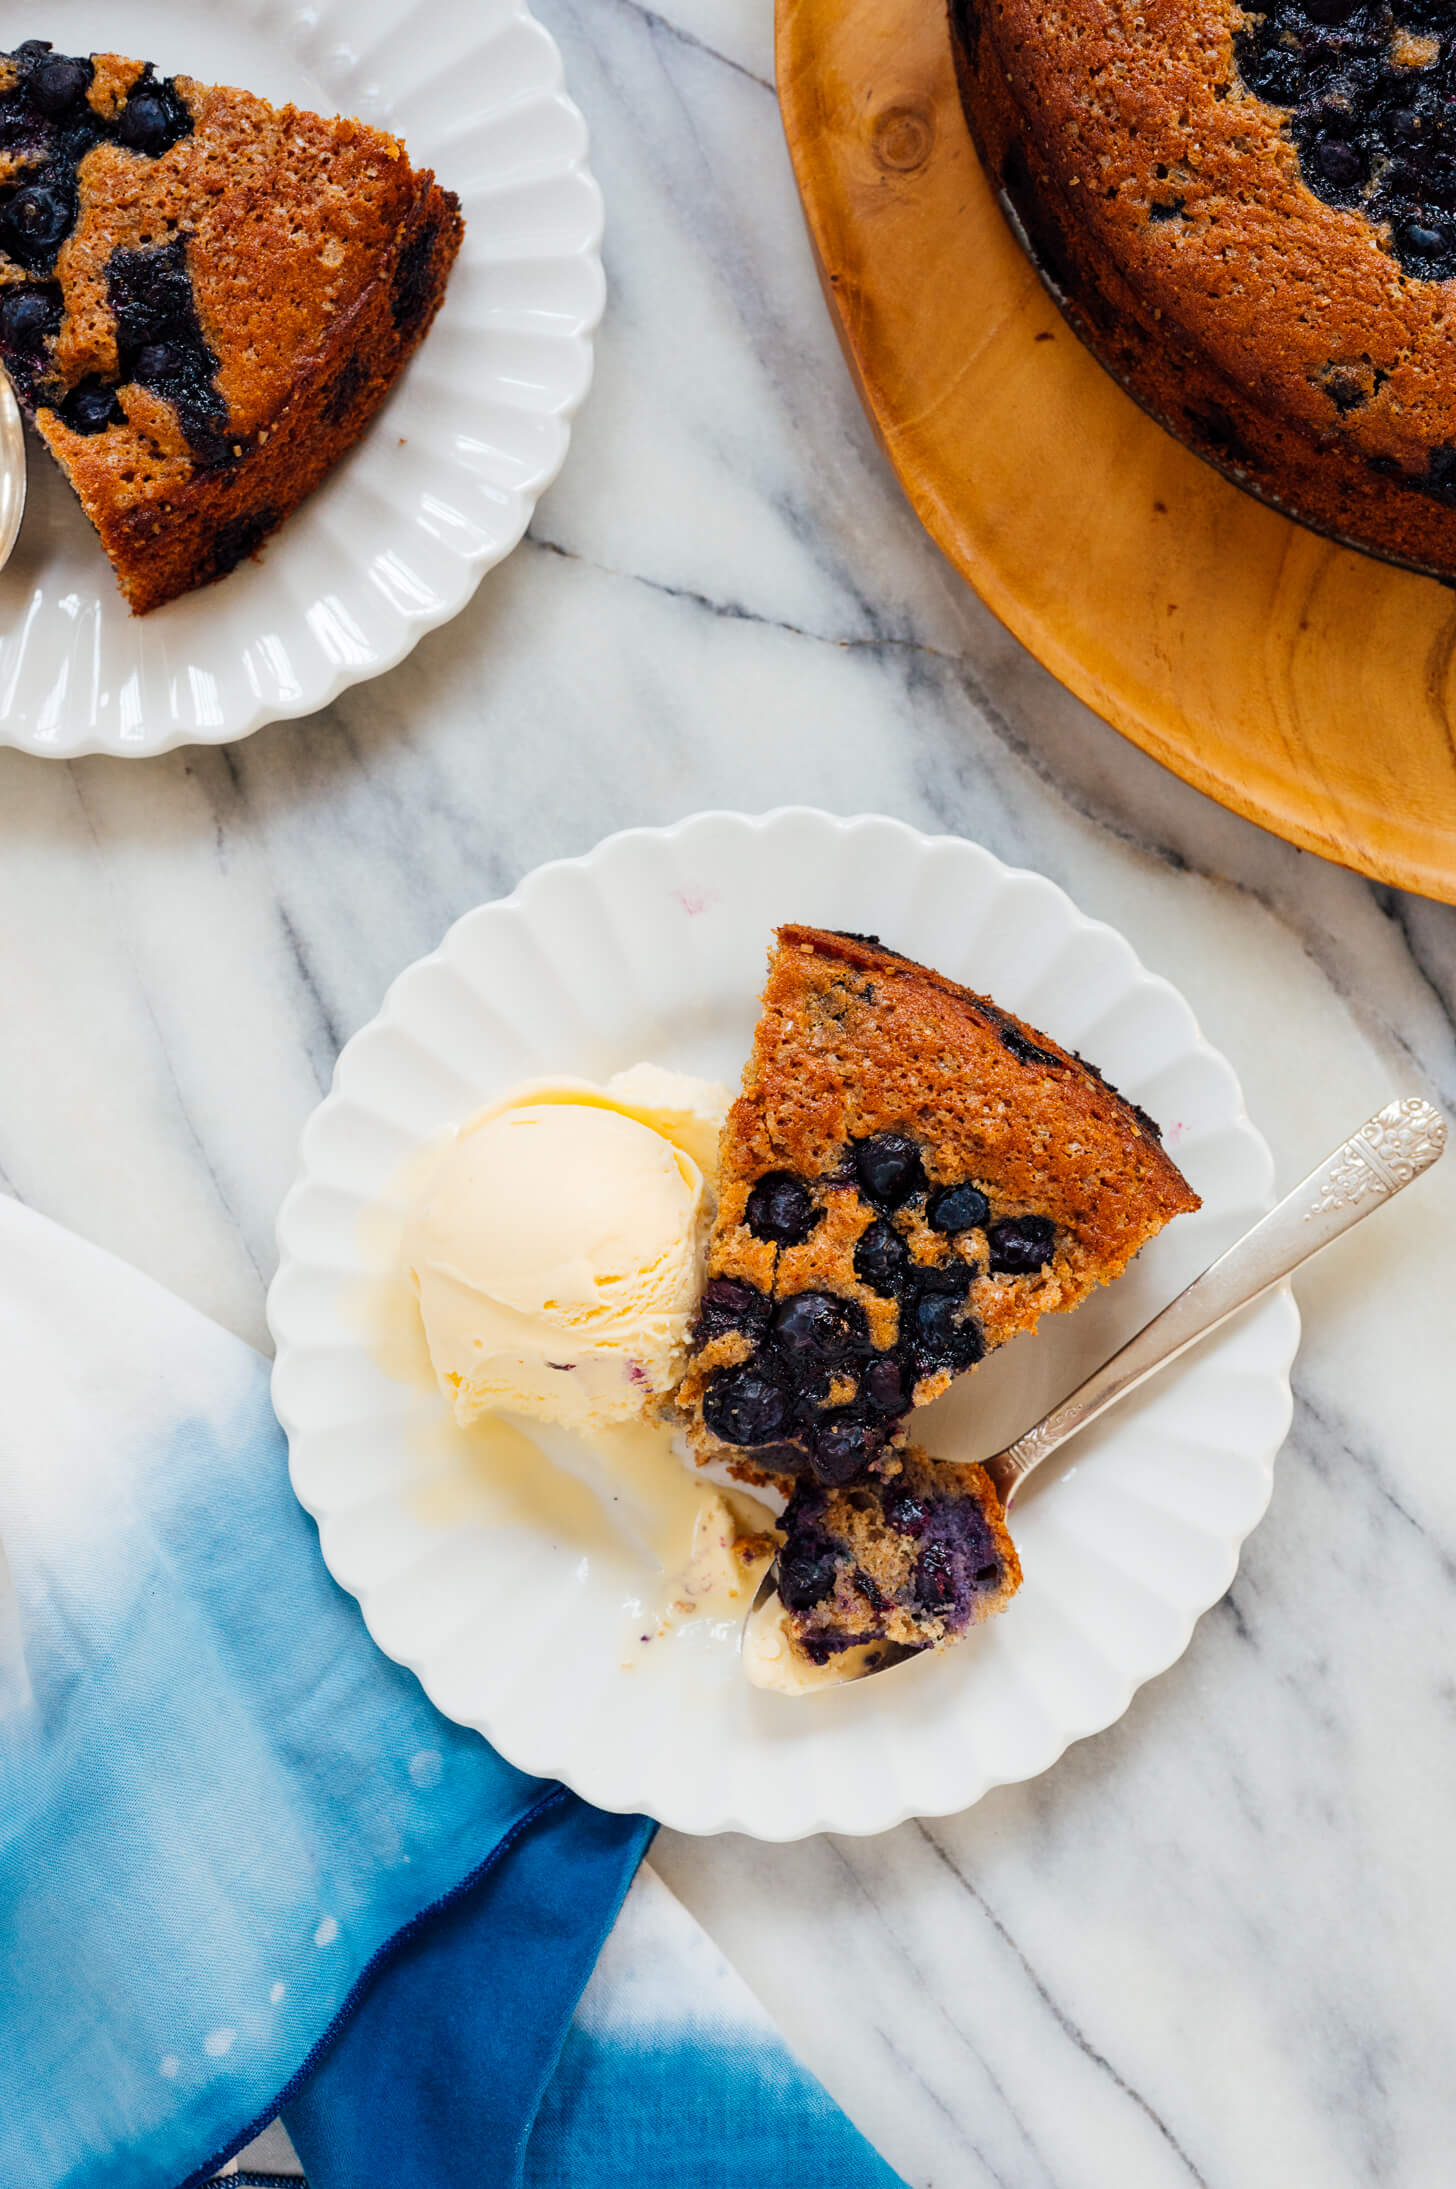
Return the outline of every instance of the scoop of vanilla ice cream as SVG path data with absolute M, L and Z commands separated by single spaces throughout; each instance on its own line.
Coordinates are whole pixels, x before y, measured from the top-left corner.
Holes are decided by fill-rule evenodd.
M 462 1426 L 491 1411 L 508 1411 L 582 1430 L 632 1420 L 673 1387 L 681 1373 L 712 1212 L 717 1137 L 731 1096 L 726 1088 L 651 1066 L 638 1066 L 602 1085 L 566 1079 L 527 1084 L 460 1127 L 411 1213 L 403 1240 L 436 1375 Z

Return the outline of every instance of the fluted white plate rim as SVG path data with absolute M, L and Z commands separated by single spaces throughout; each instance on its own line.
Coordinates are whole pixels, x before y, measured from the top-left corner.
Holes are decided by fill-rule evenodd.
M 423 636 L 462 611 L 486 573 L 513 551 L 566 457 L 572 421 L 592 383 L 594 337 L 604 305 L 602 196 L 589 168 L 586 123 L 566 92 L 559 48 L 524 0 L 483 0 L 446 18 L 420 0 L 257 0 L 132 0 L 124 35 L 101 0 L 56 0 L 41 27 L 62 50 L 130 50 L 199 79 L 232 82 L 324 112 L 345 111 L 402 136 L 412 159 L 461 195 L 466 238 L 435 324 L 360 441 L 265 546 L 261 559 L 141 619 L 129 615 L 99 543 L 45 449 L 28 429 L 29 507 L 13 559 L 0 574 L 0 743 L 43 757 L 153 757 L 186 745 L 233 743 L 272 722 L 309 715 L 403 660 Z M 0 47 L 35 33 L 34 10 L 0 0 Z M 429 70 L 447 37 L 448 84 Z
M 1119 931 L 1082 913 L 1057 885 L 959 836 L 928 836 L 897 819 L 787 807 L 756 815 L 716 810 L 608 836 L 586 854 L 538 866 L 508 895 L 466 912 L 435 950 L 395 978 L 376 1017 L 350 1040 L 301 1138 L 300 1170 L 278 1216 L 279 1265 L 268 1297 L 275 1407 L 289 1438 L 291 1478 L 335 1578 L 358 1598 L 368 1630 L 448 1715 L 479 1730 L 518 1768 L 564 1782 L 605 1810 L 644 1812 L 681 1831 L 791 1840 L 824 1830 L 860 1835 L 970 1807 L 994 1786 L 1039 1776 L 1073 1743 L 1116 1722 L 1140 1686 L 1178 1661 L 1200 1616 L 1223 1596 L 1271 1492 L 1273 1463 L 1288 1430 L 1299 1314 L 1286 1284 L 1083 1435 L 1064 1473 L 1015 1509 L 1027 1584 L 1010 1610 L 947 1655 L 808 1703 L 751 1695 L 742 1682 L 679 1673 L 622 1705 L 594 1638 L 564 1619 L 553 1677 L 498 1693 L 500 1664 L 525 1649 L 518 1603 L 468 1649 L 440 1629 L 435 1588 L 411 1568 L 377 1586 L 368 1573 L 411 1526 L 399 1486 L 361 1490 L 336 1455 L 352 1406 L 310 1396 L 317 1384 L 355 1393 L 377 1372 L 348 1304 L 365 1272 L 340 1213 L 367 1211 L 399 1157 L 479 1101 L 526 1074 L 504 1063 L 482 1073 L 479 1027 L 453 1029 L 439 999 L 469 974 L 484 995 L 519 937 L 534 978 L 503 982 L 503 1023 L 541 1043 L 586 998 L 599 1023 L 677 1024 L 696 982 L 703 1030 L 721 1007 L 744 1049 L 772 924 L 786 918 L 873 929 L 875 862 L 904 875 L 906 901 L 965 903 L 977 968 L 1000 960 L 985 989 L 1059 1038 L 1075 1040 L 1077 1001 L 1112 980 L 1095 1016 L 1111 1052 L 1094 1056 L 1134 1100 L 1161 1091 L 1194 1119 L 1180 1157 L 1207 1205 L 1156 1240 L 1116 1287 L 996 1356 L 930 1413 L 950 1408 L 931 1447 L 945 1453 L 981 1380 L 1011 1368 L 988 1409 L 1006 1414 L 972 1457 L 1009 1440 L 1273 1202 L 1273 1162 L 1226 1059 L 1206 1040 L 1180 991 L 1144 966 Z M 963 978 L 935 912 L 923 909 L 886 938 Z M 636 1060 L 631 1033 L 610 1056 L 596 1039 L 567 1039 L 552 1068 L 594 1075 Z M 613 992 L 599 940 L 636 917 L 639 945 Z M 487 1627 L 491 1584 L 511 1579 L 486 1538 L 478 1580 Z M 1110 1559 L 1120 1575 L 1112 1598 L 1086 1590 Z M 1032 1009 L 1037 992 L 1065 1000 L 1060 1026 Z M 716 965 L 734 985 L 730 1001 L 703 993 Z M 655 1059 L 710 1070 L 692 1037 L 685 1052 Z M 1143 1074 L 1119 1041 L 1155 1049 Z M 580 933 L 580 963 L 562 943 Z M 555 961 L 564 986 L 546 993 Z

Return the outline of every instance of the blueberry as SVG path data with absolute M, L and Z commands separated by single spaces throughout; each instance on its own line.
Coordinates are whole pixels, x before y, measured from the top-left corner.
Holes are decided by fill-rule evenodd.
M 805 1240 L 819 1219 L 806 1185 L 787 1171 L 767 1173 L 756 1182 L 747 1199 L 746 1224 L 755 1237 L 783 1244 L 796 1244 Z
M 1441 257 L 1449 249 L 1450 237 L 1446 230 L 1413 221 L 1406 223 L 1400 232 L 1400 240 L 1404 248 L 1417 256 L 1434 259 Z
M 931 1293 L 918 1295 L 910 1309 L 908 1334 L 917 1353 L 932 1359 L 948 1360 L 953 1349 L 953 1334 L 959 1318 L 959 1302 L 949 1294 Z
M 909 1404 L 902 1367 L 894 1357 L 886 1354 L 876 1358 L 866 1371 L 861 1386 L 864 1400 L 872 1411 L 879 1414 L 896 1415 L 906 1410 Z
M 59 324 L 60 312 L 57 302 L 43 291 L 30 288 L 11 288 L 0 294 L 0 339 L 17 348 L 35 348 Z
M 699 1343 L 706 1342 L 730 1330 L 740 1329 L 756 1337 L 766 1324 L 769 1302 L 752 1284 L 726 1277 L 708 1280 L 703 1289 L 698 1324 Z
M 927 1209 L 927 1221 L 932 1229 L 946 1234 L 984 1226 L 989 1218 L 990 1204 L 985 1194 L 969 1184 L 947 1186 L 932 1196 Z
M 1302 75 L 1300 54 L 1281 45 L 1259 48 L 1251 39 L 1246 47 L 1241 37 L 1239 41 L 1240 69 L 1249 88 L 1258 96 L 1278 105 L 1292 105 L 1298 96 Z
M 823 1423 L 815 1433 L 810 1450 L 810 1465 L 816 1480 L 830 1487 L 845 1484 L 863 1472 L 883 1446 L 883 1432 L 869 1424 L 842 1418 Z
M 929 1516 L 924 1502 L 911 1491 L 903 1489 L 897 1492 L 892 1489 L 883 1502 L 886 1521 L 899 1533 L 918 1536 L 925 1530 Z
M 161 247 L 114 249 L 107 263 L 107 296 L 115 317 L 120 377 L 160 389 L 171 401 L 197 464 L 208 469 L 230 461 L 233 442 L 225 433 L 226 405 L 212 381 L 218 361 L 204 341 L 198 320 L 184 241 L 179 237 Z M 214 561 L 219 571 L 252 552 L 277 518 L 273 516 L 245 540 L 240 533 L 225 541 L 220 531 Z
M 909 1251 L 905 1241 L 888 1221 L 880 1219 L 872 1223 L 861 1236 L 855 1247 L 853 1265 L 856 1276 L 875 1293 L 886 1297 L 895 1295 L 904 1281 L 910 1265 Z
M 52 256 L 71 228 L 76 214 L 76 198 L 69 188 L 53 183 L 37 181 L 23 186 L 14 193 L 0 218 L 6 236 L 19 256 L 29 259 Z
M 914 1364 L 922 1372 L 947 1366 L 958 1371 L 974 1365 L 985 1355 L 984 1339 L 977 1321 L 960 1313 L 974 1272 L 968 1265 L 957 1260 L 943 1266 L 917 1271 L 917 1290 L 902 1318 L 902 1327 Z
M 781 1554 L 778 1563 L 777 1588 L 780 1599 L 791 1612 L 802 1612 L 813 1608 L 832 1594 L 840 1563 L 839 1555 L 832 1546 L 811 1540 L 791 1541 Z
M 915 1596 L 921 1605 L 931 1612 L 941 1613 L 954 1607 L 957 1593 L 954 1556 L 949 1547 L 942 1542 L 933 1541 L 924 1548 L 916 1562 L 912 1584 Z
M 175 343 L 160 341 L 147 344 L 138 352 L 132 368 L 132 377 L 141 382 L 152 382 L 176 377 L 187 369 L 188 353 Z
M 985 1357 L 986 1347 L 984 1335 L 980 1325 L 973 1317 L 967 1316 L 955 1328 L 952 1334 L 952 1348 L 951 1365 L 958 1374 L 975 1366 Z
M 1059 1068 L 1063 1060 L 1055 1053 L 1035 1043 L 1016 1025 L 1004 1024 L 999 1028 L 999 1038 L 1003 1046 L 1023 1065 Z M 1184 201 L 1180 199 L 1176 201 L 1176 210 L 1182 212 Z
M 909 1318 L 910 1330 L 917 1339 L 940 1349 L 944 1344 L 959 1315 L 960 1303 L 953 1295 L 937 1292 L 919 1294 L 912 1303 Z
M 100 433 L 110 425 L 124 422 L 124 415 L 112 388 L 96 380 L 84 381 L 70 392 L 61 404 L 60 413 L 64 421 L 76 432 L 88 436 Z
M 45 124 L 31 110 L 19 104 L 16 93 L 0 93 L 0 153 L 11 155 L 14 165 L 31 164 L 44 152 Z
M 1456 496 L 1456 448 L 1447 446 L 1434 449 L 1429 454 L 1425 484 L 1428 490 L 1448 500 Z
M 865 1331 L 863 1311 L 854 1303 L 823 1293 L 808 1291 L 787 1297 L 773 1313 L 772 1336 L 781 1352 L 799 1367 L 841 1360 L 863 1342 Z
M 184 244 L 180 238 L 161 248 L 114 251 L 107 263 L 108 299 L 116 316 L 119 340 L 135 352 L 150 344 L 175 342 L 200 351 L 201 341 Z
M 181 132 L 175 129 L 175 117 L 170 104 L 160 87 L 143 87 L 133 91 L 119 117 L 116 132 L 118 142 L 128 149 L 149 157 L 157 157 L 167 150 Z
M 988 1234 L 990 1245 L 990 1267 L 992 1271 L 1016 1274 L 1035 1272 L 1045 1266 L 1052 1256 L 1055 1239 L 1055 1227 L 1051 1220 L 1037 1215 L 1003 1219 L 991 1225 Z
M 927 1187 L 919 1146 L 908 1135 L 884 1131 L 856 1144 L 854 1151 L 855 1165 L 862 1190 L 870 1201 L 883 1210 L 893 1210 Z
M 811 1361 L 791 1361 L 783 1362 L 785 1373 L 784 1380 L 790 1389 L 795 1417 L 812 1428 L 818 1417 L 832 1407 L 843 1404 L 843 1369 L 818 1366 Z M 834 1395 L 836 1382 L 842 1386 L 838 1397 Z
M 789 1419 L 789 1401 L 784 1391 L 749 1365 L 739 1369 L 724 1371 L 713 1377 L 704 1392 L 703 1417 L 710 1431 L 727 1443 L 748 1447 L 771 1443 L 780 1437 Z
M 873 1576 L 862 1567 L 856 1565 L 853 1572 L 853 1586 L 868 1602 L 873 1612 L 880 1614 L 887 1610 L 887 1598 Z
M 1417 108 L 1396 109 L 1390 118 L 1390 127 L 1392 135 L 1398 143 L 1408 146 L 1418 145 L 1424 137 L 1426 127 L 1425 118 Z
M 1313 156 L 1321 176 L 1336 187 L 1348 188 L 1364 180 L 1367 164 L 1359 147 L 1341 138 L 1324 137 L 1314 141 Z
M 1362 83 L 1358 72 L 1344 72 L 1330 77 L 1322 88 L 1322 103 L 1327 110 L 1346 115 L 1358 112 L 1362 101 Z
M 93 68 L 89 60 L 62 56 L 39 61 L 30 74 L 26 87 L 31 102 L 43 115 L 57 120 L 83 98 L 92 80 Z

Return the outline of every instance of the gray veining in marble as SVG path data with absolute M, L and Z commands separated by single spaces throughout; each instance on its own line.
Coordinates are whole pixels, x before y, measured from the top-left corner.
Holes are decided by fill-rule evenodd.
M 0 752 L 0 1185 L 131 1259 L 260 1345 L 276 1209 L 338 1046 L 460 911 L 617 826 L 799 800 L 961 832 L 1051 876 L 1178 984 L 1236 1067 L 1286 1183 L 1397 1088 L 1425 1090 L 1456 1112 L 1456 912 L 1370 885 L 1229 816 L 1120 740 L 1030 660 L 942 563 L 911 517 L 860 413 L 819 298 L 776 116 L 768 0 L 540 0 L 589 123 L 608 210 L 609 317 L 569 465 L 518 554 L 399 670 L 314 717 L 226 750 L 58 766 Z M 1445 2189 L 1456 2179 L 1452 1969 L 1456 1969 L 1456 1437 L 1452 1433 L 1455 1163 L 1307 1273 L 1296 1421 L 1267 1518 L 1182 1662 L 1043 1779 L 935 1826 L 783 1848 L 662 1837 L 653 1858 L 913 2189 Z

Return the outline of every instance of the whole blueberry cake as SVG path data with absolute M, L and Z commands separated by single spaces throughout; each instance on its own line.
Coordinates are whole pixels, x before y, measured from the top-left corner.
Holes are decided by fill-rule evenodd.
M 845 1488 L 828 1488 L 807 1480 L 799 1485 L 783 1517 L 776 1586 L 792 1646 L 817 1665 L 850 1648 L 884 1641 L 914 1650 L 942 1649 L 1008 1603 L 1020 1585 L 1021 1570 L 994 1487 L 982 1467 L 934 1460 L 912 1446 L 897 1455 L 895 1472 Z
M 1077 332 L 1128 390 L 1180 439 L 1252 491 L 1317 529 L 1382 556 L 1442 575 L 1456 574 L 1456 372 L 1450 334 L 1456 303 L 1456 9 L 1449 0 L 1147 0 L 1137 8 L 1112 0 L 951 0 L 952 38 L 963 104 L 984 161 L 1029 251 Z
M 431 323 L 463 234 L 457 200 L 410 164 L 399 141 L 356 121 L 276 108 L 245 91 L 156 75 L 152 65 L 111 54 L 66 57 L 35 40 L 0 58 L 0 355 L 24 407 L 78 494 L 134 611 L 141 613 L 226 573 L 258 547 L 360 434 Z
M 808 1475 L 823 1486 L 841 1486 L 881 1467 L 903 1437 L 910 1410 L 935 1398 L 991 1349 L 1109 1281 L 1175 1215 L 1200 1203 L 1161 1146 L 1158 1127 L 1077 1057 L 984 998 L 884 947 L 877 940 L 789 925 L 779 930 L 742 1092 L 729 1113 L 720 1144 L 719 1201 L 688 1372 L 678 1394 L 697 1458 L 721 1461 L 748 1481 Z

